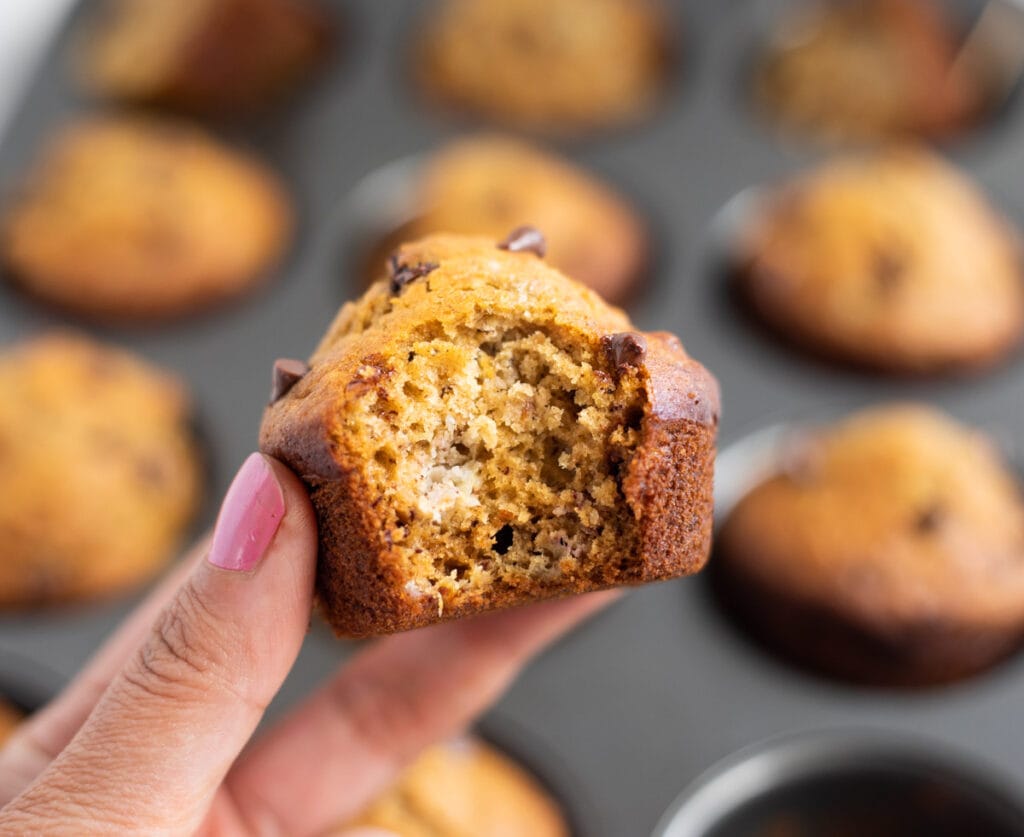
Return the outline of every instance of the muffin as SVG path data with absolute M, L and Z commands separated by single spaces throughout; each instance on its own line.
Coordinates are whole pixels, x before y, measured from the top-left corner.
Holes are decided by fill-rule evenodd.
M 312 70 L 326 54 L 332 27 L 324 10 L 311 0 L 104 0 L 81 37 L 76 68 L 81 82 L 91 92 L 106 98 L 139 103 L 154 103 L 197 111 L 217 113 L 254 108 L 285 93 Z
M 669 24 L 662 6 L 655 0 L 490 0 L 484 3 L 473 0 L 436 0 L 431 15 L 425 19 L 416 45 L 415 70 L 420 86 L 434 99 L 499 123 L 555 134 L 577 133 L 639 119 L 652 108 L 666 81 L 670 61 Z
M 505 755 L 476 739 L 462 739 L 428 749 L 404 772 L 395 785 L 374 802 L 350 827 L 373 827 L 385 829 L 399 837 L 567 837 L 571 832 L 558 806 L 536 780 Z
M 103 596 L 130 589 L 151 577 L 172 555 L 196 511 L 201 491 L 201 469 L 198 451 L 189 423 L 189 402 L 180 381 L 125 352 L 72 334 L 50 334 L 13 346 L 0 353 L 0 388 L 6 395 L 0 402 L 0 531 L 3 535 L 0 568 L 0 607 L 16 607 Z
M 946 16 L 942 4 L 931 0 L 843 0 L 812 4 L 785 21 L 758 61 L 754 75 L 754 99 L 766 116 L 788 131 L 814 136 L 822 140 L 864 142 L 906 137 L 937 138 L 956 133 L 976 122 L 989 107 L 985 83 L 979 74 L 955 63 L 965 33 Z
M 319 523 L 318 597 L 337 633 L 362 636 L 401 630 L 488 610 L 624 584 L 636 584 L 693 573 L 706 561 L 711 529 L 711 487 L 718 404 L 716 383 L 671 334 L 636 334 L 625 314 L 542 262 L 543 236 L 524 228 L 497 246 L 489 239 L 439 234 L 404 246 L 393 255 L 391 270 L 358 301 L 344 306 L 306 368 L 294 362 L 277 368 L 275 395 L 262 424 L 261 449 L 289 465 L 308 485 Z
M 5 216 L 0 244 L 10 277 L 37 297 L 86 316 L 108 320 L 159 319 L 202 309 L 241 294 L 260 283 L 280 259 L 290 237 L 292 221 L 289 203 L 280 181 L 262 165 L 186 124 L 145 117 L 106 117 L 78 122 L 62 131 L 43 152 Z
M 939 158 L 919 149 L 903 148 L 832 161 L 767 193 L 737 243 L 738 290 L 754 314 L 780 335 L 812 353 L 890 373 L 923 374 L 985 366 L 1001 359 L 1019 343 L 1024 325 L 1024 288 L 1018 232 L 991 207 L 971 182 Z
M 866 410 L 833 425 L 792 438 L 776 472 L 750 490 L 729 514 L 719 534 L 714 576 L 725 602 L 756 638 L 802 665 L 842 679 L 885 686 L 922 686 L 955 680 L 985 669 L 1018 648 L 1024 633 L 1024 502 L 1016 481 L 987 439 L 927 406 L 891 405 Z
M 566 160 L 527 143 L 494 134 L 455 141 L 434 154 L 423 169 L 412 191 L 416 217 L 396 231 L 375 255 L 372 278 L 376 280 L 385 264 L 385 253 L 401 242 L 437 232 L 480 235 L 499 238 L 518 225 L 530 224 L 544 230 L 549 246 L 547 257 L 549 264 L 593 289 L 608 301 L 619 303 L 629 299 L 641 281 L 648 262 L 650 246 L 645 228 L 632 206 L 595 178 Z

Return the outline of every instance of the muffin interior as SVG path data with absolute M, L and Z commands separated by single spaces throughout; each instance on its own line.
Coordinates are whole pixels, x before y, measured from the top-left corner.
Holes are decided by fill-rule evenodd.
M 558 329 L 538 327 L 481 312 L 449 333 L 435 322 L 409 343 L 407 358 L 370 397 L 359 399 L 359 412 L 343 426 L 374 452 L 366 469 L 372 495 L 381 497 L 384 523 L 407 576 L 406 591 L 413 596 L 436 595 L 440 611 L 452 597 L 483 595 L 496 585 L 513 587 L 624 573 L 638 551 L 638 526 L 623 497 L 619 480 L 639 442 L 645 399 L 640 377 L 634 369 L 613 371 L 604 347 L 559 339 Z

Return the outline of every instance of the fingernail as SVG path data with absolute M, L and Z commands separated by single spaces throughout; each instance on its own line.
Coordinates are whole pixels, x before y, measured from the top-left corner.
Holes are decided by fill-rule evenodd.
M 266 459 L 257 452 L 249 456 L 236 475 L 224 499 L 215 528 L 208 561 L 219 568 L 243 572 L 253 570 L 262 559 L 285 513 L 285 505 L 282 491 Z

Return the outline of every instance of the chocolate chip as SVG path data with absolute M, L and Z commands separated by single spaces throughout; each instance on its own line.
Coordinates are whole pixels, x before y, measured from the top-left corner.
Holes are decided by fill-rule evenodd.
M 890 249 L 881 248 L 874 250 L 872 264 L 872 273 L 878 288 L 883 293 L 888 293 L 895 289 L 899 283 L 906 269 L 906 262 L 902 257 Z
M 287 394 L 297 382 L 309 372 L 309 365 L 300 360 L 290 359 L 276 359 L 273 368 L 270 402 L 272 404 L 279 400 Z
M 547 247 L 544 235 L 533 226 L 520 226 L 512 231 L 504 240 L 498 243 L 498 248 L 514 252 L 531 252 L 540 258 L 545 257 Z
M 914 526 L 917 532 L 924 534 L 930 534 L 936 531 L 941 525 L 945 517 L 945 512 L 942 506 L 938 503 L 934 503 L 919 512 L 914 522 Z
M 393 295 L 399 295 L 407 285 L 437 269 L 439 265 L 434 262 L 422 262 L 410 265 L 401 263 L 396 254 L 392 254 L 388 260 L 390 276 L 390 290 Z
M 624 332 L 602 337 L 602 345 L 609 362 L 614 368 L 616 375 L 620 375 L 629 368 L 639 366 L 643 363 L 647 349 L 647 342 L 643 335 L 633 332 Z

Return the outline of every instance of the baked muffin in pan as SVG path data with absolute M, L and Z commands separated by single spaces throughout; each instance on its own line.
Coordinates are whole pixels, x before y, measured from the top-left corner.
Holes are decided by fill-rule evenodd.
M 1024 332 L 1024 282 L 1019 231 L 993 207 L 969 179 L 939 157 L 921 149 L 905 146 L 831 160 L 759 195 L 735 239 L 730 257 L 739 295 L 753 314 L 783 339 L 817 355 L 884 372 L 903 374 L 930 374 L 980 368 L 1004 359 L 1019 343 Z
M 866 409 L 831 425 L 793 432 L 773 470 L 736 502 L 720 529 L 713 568 L 714 585 L 728 608 L 757 640 L 802 665 L 835 677 L 874 685 L 916 687 L 952 681 L 986 669 L 1018 648 L 1024 638 L 1024 504 L 1018 480 L 986 437 L 932 408 L 913 404 L 895 404 Z

